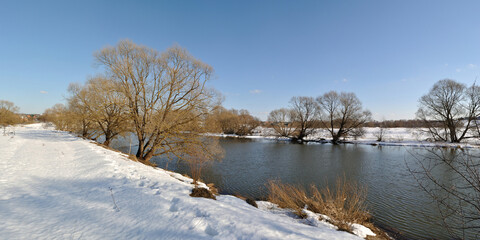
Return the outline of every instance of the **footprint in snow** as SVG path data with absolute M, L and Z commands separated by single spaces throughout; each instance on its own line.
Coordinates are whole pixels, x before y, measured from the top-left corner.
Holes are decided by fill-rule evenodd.
M 215 236 L 219 234 L 217 230 L 212 227 L 210 226 L 212 225 L 208 225 L 206 229 L 205 228 L 205 233 L 206 233 L 211 236 Z
M 169 211 L 173 212 L 177 212 L 178 210 L 178 202 L 181 200 L 178 198 L 174 197 L 172 200 L 172 204 L 169 209 Z
M 201 231 L 202 231 L 211 236 L 213 236 L 218 235 L 218 231 L 208 223 L 206 219 L 202 217 L 197 217 L 192 220 L 192 224 L 190 227 L 190 229 L 195 229 Z

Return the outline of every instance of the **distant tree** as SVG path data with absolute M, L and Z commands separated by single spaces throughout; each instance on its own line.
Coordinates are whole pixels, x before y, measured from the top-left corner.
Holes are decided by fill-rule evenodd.
M 282 108 L 271 111 L 268 117 L 268 122 L 270 122 L 274 130 L 281 136 L 286 137 L 290 137 L 295 131 L 295 129 L 293 125 L 294 123 L 294 115 L 295 115 L 292 109 Z
M 187 148 L 195 146 L 207 152 L 210 146 L 206 144 L 198 133 L 202 131 L 202 121 L 213 107 L 211 92 L 207 90 L 205 85 L 214 72 L 212 67 L 194 58 L 184 49 L 178 46 L 171 47 L 161 54 L 153 49 L 138 45 L 125 39 L 113 47 L 107 47 L 95 53 L 96 59 L 106 70 L 107 76 L 115 81 L 119 86 L 127 104 L 129 118 L 132 123 L 132 127 L 138 141 L 138 148 L 136 156 L 140 161 L 149 162 L 153 156 L 162 155 L 173 155 L 184 159 L 184 152 L 189 152 Z M 215 154 L 206 154 L 213 158 Z
M 223 133 L 228 134 L 235 134 L 241 136 L 247 135 L 252 133 L 254 129 L 260 126 L 261 121 L 257 118 L 251 115 L 248 111 L 243 109 L 239 110 L 234 109 L 228 110 L 222 108 L 216 116 L 216 120 L 221 129 Z
M 55 128 L 59 130 L 67 131 L 72 128 L 70 127 L 69 126 L 72 118 L 69 115 L 67 108 L 64 104 L 56 104 L 51 108 L 46 109 L 42 115 L 42 119 L 46 122 L 49 122 L 55 125 Z
M 468 88 L 463 84 L 450 79 L 439 80 L 430 90 L 429 93 L 421 97 L 419 101 L 419 108 L 417 112 L 417 118 L 421 120 L 427 127 L 427 131 L 435 141 L 446 141 L 456 143 L 460 142 L 467 137 L 467 133 L 473 126 L 480 112 L 480 88 L 474 84 Z
M 311 134 L 314 130 L 314 128 L 318 127 L 318 121 L 320 117 L 321 113 L 318 103 L 311 97 L 293 97 L 290 101 L 291 106 L 293 114 L 293 118 L 296 128 L 295 135 L 295 139 L 300 141 L 304 141 L 307 136 Z
M 2 126 L 4 131 L 3 131 L 5 136 L 6 132 L 6 127 L 10 125 L 14 125 L 15 124 L 20 123 L 20 117 L 17 113 L 18 111 L 18 107 L 12 102 L 4 100 L 0 100 L 0 126 Z
M 237 120 L 238 125 L 237 125 L 235 134 L 242 136 L 252 134 L 253 130 L 260 126 L 261 122 L 259 119 L 253 116 L 246 110 L 243 109 L 238 111 L 237 115 L 238 121 Z
M 211 111 L 206 115 L 203 121 L 204 127 L 205 132 L 212 133 L 218 133 L 222 132 L 222 128 L 221 128 L 219 120 L 221 115 L 225 112 L 227 111 L 223 106 L 222 108 L 222 103 L 224 100 L 224 96 L 219 92 L 213 89 L 211 89 L 211 95 L 217 100 L 213 102 L 213 106 Z
M 234 112 L 237 110 L 228 110 L 222 107 L 218 108 L 212 117 L 216 123 L 222 133 L 229 134 L 235 134 L 237 125 L 238 125 L 238 121 L 237 114 Z
M 334 91 L 331 91 L 317 98 L 318 103 L 325 114 L 321 121 L 322 126 L 328 130 L 331 134 L 333 143 L 337 143 L 341 138 L 350 134 L 350 132 L 358 128 L 362 127 L 362 125 L 371 120 L 371 112 L 363 109 L 360 101 L 354 93 L 349 93 L 341 92 L 340 94 Z
M 386 132 L 386 122 L 384 119 L 382 122 L 378 123 L 378 131 L 377 129 L 374 133 L 375 138 L 376 137 L 378 142 L 380 142 L 384 140 L 384 136 Z

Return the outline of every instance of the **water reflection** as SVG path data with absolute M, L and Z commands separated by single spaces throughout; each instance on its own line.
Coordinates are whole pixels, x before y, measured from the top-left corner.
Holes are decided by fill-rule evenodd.
M 203 181 L 215 183 L 223 194 L 238 194 L 259 199 L 266 197 L 265 182 L 274 179 L 278 179 L 285 183 L 298 184 L 303 185 L 306 189 L 311 183 L 322 189 L 326 184 L 333 186 L 337 178 L 345 176 L 347 181 L 354 181 L 368 188 L 367 203 L 376 220 L 398 230 L 409 237 L 422 239 L 429 238 L 443 239 L 448 238 L 446 230 L 434 223 L 439 221 L 439 216 L 429 196 L 424 192 L 420 190 L 417 183 L 408 170 L 407 166 L 414 168 L 418 166 L 416 161 L 433 154 L 423 148 L 388 147 L 363 145 L 300 144 L 292 144 L 288 142 L 257 139 L 220 138 L 220 144 L 225 150 L 225 158 L 220 162 L 216 162 L 204 168 L 202 176 Z M 163 168 L 183 173 L 189 173 L 188 166 L 181 162 L 157 157 L 152 160 Z M 442 181 L 454 181 L 453 176 L 445 169 L 437 169 L 432 173 L 441 177 Z M 125 152 L 130 149 L 129 140 L 121 140 L 114 143 L 114 147 Z M 137 149 L 133 146 L 130 151 L 134 153 Z M 447 154 L 455 155 L 455 150 Z

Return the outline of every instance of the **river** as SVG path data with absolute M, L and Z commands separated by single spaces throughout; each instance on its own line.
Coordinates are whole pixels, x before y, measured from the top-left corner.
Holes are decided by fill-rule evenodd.
M 279 141 L 263 139 L 219 138 L 220 144 L 225 151 L 225 156 L 221 161 L 213 163 L 202 171 L 202 180 L 208 183 L 212 182 L 225 194 L 237 194 L 258 199 L 265 198 L 267 194 L 265 185 L 269 180 L 276 179 L 285 183 L 298 184 L 307 187 L 312 183 L 321 188 L 327 184 L 333 186 L 338 177 L 345 177 L 347 181 L 353 181 L 368 188 L 367 201 L 369 210 L 374 217 L 375 222 L 395 229 L 407 238 L 420 239 L 430 238 L 441 239 L 449 238 L 446 230 L 437 224 L 440 218 L 430 197 L 420 189 L 416 181 L 408 170 L 407 165 L 413 168 L 418 167 L 416 158 L 429 153 L 423 148 L 415 147 L 377 146 L 350 144 L 339 145 L 325 144 L 295 144 L 285 141 Z M 180 173 L 189 173 L 188 166 L 182 162 L 157 157 L 152 160 L 160 167 Z M 125 152 L 135 152 L 126 141 L 114 141 L 113 147 Z

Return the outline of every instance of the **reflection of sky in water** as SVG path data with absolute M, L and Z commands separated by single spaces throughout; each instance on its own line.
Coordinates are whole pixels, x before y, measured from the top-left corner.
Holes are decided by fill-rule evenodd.
M 344 176 L 349 181 L 354 181 L 368 188 L 368 205 L 376 221 L 397 229 L 410 236 L 421 238 L 446 238 L 446 232 L 442 227 L 432 224 L 433 220 L 439 220 L 429 197 L 419 189 L 417 183 L 408 171 L 406 166 L 415 167 L 416 163 L 412 153 L 416 156 L 429 153 L 421 148 L 389 147 L 377 147 L 365 145 L 298 144 L 258 139 L 247 139 L 221 138 L 220 143 L 225 151 L 224 159 L 204 168 L 202 178 L 205 183 L 213 182 L 223 193 L 234 194 L 257 198 L 266 197 L 265 184 L 268 180 L 279 179 L 286 183 L 299 184 L 307 188 L 311 183 L 321 187 L 327 185 L 334 186 L 336 179 Z M 182 162 L 158 157 L 153 160 L 161 167 L 170 170 L 189 174 L 188 166 Z M 133 155 L 136 151 L 135 143 L 130 146 L 129 140 L 117 140 L 112 146 L 126 152 L 130 150 Z

